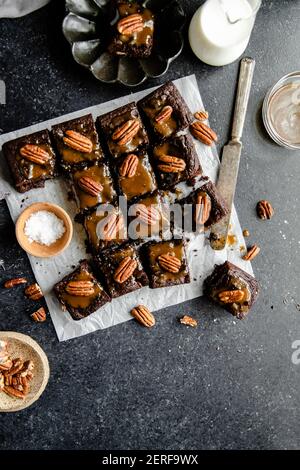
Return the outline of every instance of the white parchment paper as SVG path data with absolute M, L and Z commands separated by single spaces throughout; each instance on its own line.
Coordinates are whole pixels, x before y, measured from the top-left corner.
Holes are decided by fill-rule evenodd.
M 70 246 L 61 254 L 53 258 L 45 259 L 28 256 L 37 281 L 43 290 L 53 323 L 59 340 L 63 341 L 90 333 L 99 329 L 104 329 L 131 319 L 129 312 L 137 303 L 145 304 L 153 311 L 201 296 L 203 280 L 212 271 L 214 264 L 223 263 L 227 258 L 253 275 L 250 263 L 242 260 L 240 253 L 240 246 L 245 244 L 235 209 L 232 214 L 231 231 L 237 238 L 236 246 L 218 252 L 211 249 L 207 240 L 200 236 L 194 237 L 189 244 L 188 251 L 188 256 L 191 272 L 191 283 L 185 285 L 151 290 L 147 287 L 114 300 L 85 319 L 75 322 L 68 313 L 62 311 L 52 291 L 53 285 L 72 270 L 78 263 L 80 259 L 86 258 L 85 235 L 83 228 L 78 224 L 74 223 L 74 235 Z M 32 203 L 44 201 L 61 205 L 73 218 L 76 212 L 75 203 L 68 200 L 65 182 L 60 179 L 53 181 L 47 181 L 44 189 L 36 189 L 24 194 L 19 194 L 7 183 L 5 175 L 7 171 L 3 156 L 1 153 L 0 178 L 0 192 L 6 199 L 12 219 L 15 221 L 23 210 Z M 125 97 L 91 107 L 23 129 L 0 136 L 0 150 L 4 142 L 46 128 L 50 129 L 52 125 L 89 113 L 93 114 L 94 118 L 130 102 L 139 100 L 154 89 L 149 89 Z M 209 110 L 209 103 L 203 105 L 195 75 L 176 80 L 175 83 L 193 113 L 204 108 Z M 195 142 L 200 161 L 206 175 L 215 181 L 217 176 L 219 161 L 215 146 L 211 148 L 199 143 Z

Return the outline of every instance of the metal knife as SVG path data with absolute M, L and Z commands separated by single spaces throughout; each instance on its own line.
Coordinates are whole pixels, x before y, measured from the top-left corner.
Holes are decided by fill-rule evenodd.
M 248 104 L 255 64 L 255 60 L 251 58 L 243 58 L 241 61 L 238 86 L 234 114 L 231 139 L 223 149 L 222 157 L 217 185 L 219 191 L 230 209 L 228 215 L 218 223 L 214 224 L 211 228 L 211 234 L 210 241 L 211 247 L 215 250 L 221 250 L 225 248 L 228 234 L 232 207 L 236 186 L 238 174 L 240 158 L 242 149 L 242 144 L 241 140 L 245 119 Z

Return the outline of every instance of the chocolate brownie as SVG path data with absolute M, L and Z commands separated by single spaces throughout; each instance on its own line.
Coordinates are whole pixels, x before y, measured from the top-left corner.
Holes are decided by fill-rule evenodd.
M 190 180 L 198 175 L 202 174 L 202 170 L 197 153 L 194 146 L 193 140 L 188 134 L 183 136 L 168 139 L 159 144 L 155 145 L 153 149 L 153 157 L 152 162 L 156 172 L 159 187 L 164 189 L 170 188 L 180 182 Z
M 256 302 L 259 292 L 259 285 L 256 279 L 237 266 L 227 261 L 221 265 L 216 265 L 212 274 L 205 279 L 204 284 L 204 294 L 223 307 L 239 319 L 245 318 L 252 306 Z
M 151 54 L 153 45 L 154 23 L 154 14 L 147 8 L 143 7 L 141 1 L 118 0 L 111 2 L 112 10 L 111 15 L 112 19 L 111 26 L 111 40 L 108 48 L 108 52 L 113 55 L 140 58 L 148 58 Z
M 146 274 L 141 263 L 137 250 L 133 245 L 127 245 L 120 248 L 115 248 L 102 255 L 101 254 L 95 257 L 95 262 L 96 264 L 104 275 L 105 282 L 109 293 L 112 298 L 118 297 L 139 289 L 149 284 L 148 276 Z
M 72 273 L 63 278 L 63 279 L 54 286 L 54 291 L 58 299 L 62 306 L 63 310 L 67 310 L 71 315 L 74 320 L 79 320 L 88 316 L 110 301 L 110 298 L 99 281 L 94 277 L 89 262 L 85 260 L 80 262 L 79 267 Z
M 147 153 L 143 152 L 135 152 L 137 153 L 127 155 L 118 159 L 116 165 L 116 171 L 119 187 L 122 194 L 126 197 L 128 201 L 132 201 L 135 197 L 140 197 L 157 189 L 157 185 L 154 173 L 150 164 Z
M 85 216 L 84 222 L 84 226 L 87 234 L 90 247 L 94 254 L 98 254 L 100 250 L 119 245 L 127 241 L 127 227 L 122 213 L 120 209 L 111 204 L 102 205 L 95 209 L 89 214 Z
M 172 241 L 152 242 L 145 247 L 145 257 L 148 270 L 149 279 L 151 288 L 157 288 L 190 283 L 190 279 L 188 263 L 186 258 L 185 243 L 183 240 L 170 240 Z
M 131 103 L 112 111 L 97 118 L 97 124 L 103 133 L 112 156 L 116 158 L 121 156 L 122 154 L 134 152 L 142 148 L 145 148 L 149 143 L 148 137 L 145 129 L 140 117 L 137 107 L 135 103 Z
M 73 190 L 80 211 L 85 211 L 102 203 L 103 204 L 113 201 L 116 197 L 116 192 L 114 189 L 112 177 L 108 165 L 103 162 L 97 162 L 92 166 L 88 166 L 83 169 L 79 169 L 71 174 Z
M 52 127 L 52 135 L 55 141 L 56 147 L 61 159 L 60 164 L 63 169 L 68 172 L 73 168 L 80 168 L 85 166 L 89 163 L 91 164 L 103 158 L 103 153 L 99 143 L 98 137 L 92 115 L 89 114 L 82 117 L 58 124 Z
M 203 226 L 207 228 L 219 221 L 228 214 L 228 208 L 226 203 L 218 191 L 214 183 L 210 181 L 207 177 L 204 177 L 202 181 L 202 185 L 188 196 L 180 201 L 183 209 L 184 221 L 184 226 L 186 231 L 197 230 L 201 230 Z
M 3 144 L 3 152 L 9 166 L 14 183 L 15 188 L 18 192 L 23 193 L 31 189 L 44 187 L 45 180 L 51 179 L 56 176 L 56 157 L 50 140 L 50 136 L 48 130 L 44 130 L 9 141 Z
M 150 94 L 138 102 L 138 106 L 141 110 L 154 134 L 154 136 L 160 140 L 176 135 L 187 128 L 192 120 L 193 117 L 181 95 L 175 85 L 171 82 L 167 82 L 167 83 Z

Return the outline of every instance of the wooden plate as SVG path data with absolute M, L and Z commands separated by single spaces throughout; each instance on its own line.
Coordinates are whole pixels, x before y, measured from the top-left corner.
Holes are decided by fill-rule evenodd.
M 73 225 L 71 219 L 65 210 L 59 206 L 45 202 L 33 204 L 26 208 L 19 217 L 16 224 L 16 237 L 21 247 L 28 253 L 34 256 L 45 258 L 55 256 L 63 251 L 68 246 L 71 241 L 73 233 Z M 36 242 L 30 242 L 24 232 L 25 223 L 30 216 L 37 211 L 48 211 L 53 213 L 64 222 L 66 230 L 62 237 L 49 246 L 43 245 Z
M 8 332 L 0 332 L 0 339 L 8 342 L 8 349 L 9 353 L 12 358 L 22 357 L 23 360 L 32 360 L 34 363 L 34 376 L 30 384 L 30 391 L 25 399 L 21 399 L 8 396 L 5 392 L 0 392 L 0 412 L 15 412 L 26 408 L 33 404 L 42 394 L 48 382 L 50 372 L 48 360 L 46 355 L 40 346 L 30 337 L 21 333 L 6 331 Z

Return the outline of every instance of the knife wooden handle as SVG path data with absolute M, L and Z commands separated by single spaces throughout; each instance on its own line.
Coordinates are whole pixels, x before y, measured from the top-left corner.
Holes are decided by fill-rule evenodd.
M 246 57 L 241 60 L 237 93 L 233 120 L 232 131 L 232 141 L 240 141 L 242 136 L 245 119 L 249 98 L 253 76 L 255 65 L 255 60 L 251 58 Z

